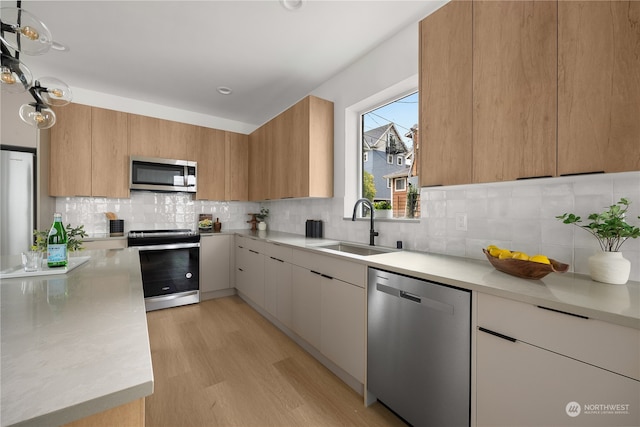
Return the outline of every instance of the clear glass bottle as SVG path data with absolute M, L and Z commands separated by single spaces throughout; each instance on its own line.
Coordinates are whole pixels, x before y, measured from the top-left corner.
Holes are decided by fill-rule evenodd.
M 67 248 L 68 239 L 66 231 L 62 222 L 62 215 L 59 213 L 54 213 L 54 221 L 48 236 L 47 247 L 47 263 L 48 267 L 66 267 L 68 263 Z

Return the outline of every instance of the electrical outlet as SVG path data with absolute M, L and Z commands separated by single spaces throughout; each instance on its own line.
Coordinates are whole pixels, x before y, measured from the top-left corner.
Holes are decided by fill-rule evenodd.
M 456 213 L 455 220 L 456 220 L 455 224 L 456 230 L 461 231 L 467 231 L 467 214 L 465 213 Z

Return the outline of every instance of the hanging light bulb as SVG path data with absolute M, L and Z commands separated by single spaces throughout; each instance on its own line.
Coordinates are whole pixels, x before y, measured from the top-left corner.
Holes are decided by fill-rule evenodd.
M 0 8 L 0 13 L 3 31 L 0 35 L 2 42 L 17 51 L 30 55 L 39 55 L 48 51 L 52 44 L 52 37 L 50 32 L 46 25 L 35 16 L 23 9 L 19 8 L 6 8 Z
M 19 53 L 37 55 L 47 52 L 53 45 L 56 50 L 69 50 L 65 46 L 59 43 L 53 43 L 51 34 L 45 24 L 33 15 L 20 8 L 22 2 L 18 0 L 16 8 L 0 8 L 0 37 L 1 45 L 0 82 L 4 90 L 11 92 L 21 92 L 28 89 L 35 102 L 22 105 L 19 112 L 20 118 L 26 123 L 40 129 L 46 129 L 52 127 L 57 120 L 54 111 L 47 106 L 64 106 L 71 102 L 72 96 L 71 90 L 64 82 L 52 77 L 43 77 L 32 83 L 32 77 L 30 71 L 19 59 Z
M 72 99 L 72 93 L 68 85 L 60 80 L 52 77 L 44 77 L 36 79 L 34 86 L 38 91 L 42 101 L 49 106 L 63 106 L 69 104 Z
M 26 91 L 32 82 L 32 76 L 30 70 L 20 61 L 8 55 L 2 54 L 1 58 L 0 73 L 0 81 L 2 85 L 2 89 L 7 92 L 16 93 L 20 93 Z
M 56 121 L 56 116 L 53 110 L 49 108 L 36 103 L 31 103 L 22 105 L 19 112 L 20 118 L 26 123 L 39 129 L 46 129 L 52 127 Z

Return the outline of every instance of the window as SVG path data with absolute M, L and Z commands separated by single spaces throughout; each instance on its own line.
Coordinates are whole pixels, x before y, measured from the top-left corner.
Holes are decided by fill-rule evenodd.
M 359 168 L 362 172 L 360 176 L 360 186 L 361 192 L 359 196 L 372 200 L 390 200 L 393 207 L 393 218 L 419 218 L 419 193 L 418 162 L 408 160 L 420 158 L 414 151 L 414 140 L 417 136 L 418 108 L 418 93 L 414 92 L 371 110 L 360 114 L 360 133 L 362 140 L 360 146 L 362 163 Z M 407 190 L 410 186 L 412 189 L 410 196 Z

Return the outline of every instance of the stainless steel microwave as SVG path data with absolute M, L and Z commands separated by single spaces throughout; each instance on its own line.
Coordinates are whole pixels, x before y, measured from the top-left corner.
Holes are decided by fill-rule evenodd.
M 172 192 L 196 192 L 197 186 L 197 162 L 181 160 L 176 160 L 135 156 L 131 156 L 130 169 L 130 190 L 142 190 Z

